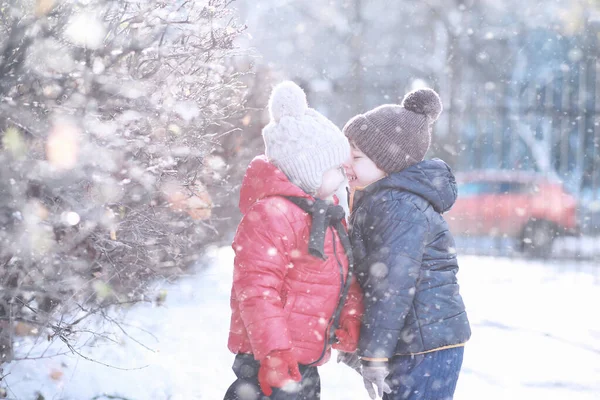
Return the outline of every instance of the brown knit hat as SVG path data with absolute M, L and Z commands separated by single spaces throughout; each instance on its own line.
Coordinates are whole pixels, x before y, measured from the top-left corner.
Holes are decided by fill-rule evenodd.
M 423 160 L 431 142 L 431 126 L 438 118 L 442 110 L 442 103 L 437 93 L 431 89 L 419 89 L 405 95 L 401 105 L 388 104 L 380 106 L 364 114 L 360 114 L 351 119 L 343 128 L 343 132 L 352 143 L 386 173 L 398 172 Z

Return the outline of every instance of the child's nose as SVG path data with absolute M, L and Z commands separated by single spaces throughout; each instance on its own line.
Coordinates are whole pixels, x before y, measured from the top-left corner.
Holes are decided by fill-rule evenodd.
M 349 171 L 351 167 L 352 161 L 351 157 L 346 160 L 346 161 L 342 163 L 342 165 L 345 171 L 347 172 Z

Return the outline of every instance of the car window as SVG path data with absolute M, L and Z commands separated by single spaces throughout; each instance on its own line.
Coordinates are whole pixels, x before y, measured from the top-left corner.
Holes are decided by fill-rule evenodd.
M 490 194 L 527 194 L 531 193 L 535 190 L 532 185 L 520 182 L 506 181 L 473 181 L 475 182 L 470 182 L 459 184 L 458 189 L 459 196 L 466 197 Z
M 480 181 L 471 182 L 459 184 L 458 189 L 458 195 L 462 197 L 468 197 L 487 194 L 495 194 L 500 193 L 500 188 L 498 182 Z
M 528 193 L 532 190 L 527 184 L 519 182 L 503 181 L 499 183 L 499 193 L 504 194 L 517 194 Z

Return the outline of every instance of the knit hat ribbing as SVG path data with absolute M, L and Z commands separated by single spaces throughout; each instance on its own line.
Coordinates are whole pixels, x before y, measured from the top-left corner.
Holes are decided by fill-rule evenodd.
M 353 143 L 382 170 L 388 173 L 398 172 L 423 160 L 431 142 L 431 126 L 438 118 L 442 110 L 442 103 L 437 93 L 431 89 L 420 89 L 407 94 L 400 105 L 389 104 L 380 106 L 364 114 L 360 114 L 351 119 L 343 129 L 344 134 Z
M 262 133 L 265 144 L 265 156 L 275 165 L 295 184 L 309 194 L 314 194 L 321 185 L 323 172 L 340 165 L 348 159 L 350 154 L 350 147 L 347 139 L 335 125 L 325 117 L 313 109 L 309 108 L 304 91 L 297 85 L 290 81 L 279 83 L 273 90 L 269 102 L 269 110 L 272 121 L 263 129 Z

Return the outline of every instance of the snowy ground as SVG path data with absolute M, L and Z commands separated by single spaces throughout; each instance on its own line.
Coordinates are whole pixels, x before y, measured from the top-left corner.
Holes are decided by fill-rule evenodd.
M 551 253 L 549 256 L 554 259 L 569 260 L 578 259 L 583 260 L 596 261 L 600 260 L 600 236 L 582 236 L 578 237 L 570 236 L 556 238 L 553 244 Z M 522 253 L 517 239 L 513 238 L 484 237 L 478 236 L 470 237 L 458 236 L 456 238 L 457 248 L 465 250 L 465 253 L 481 255 L 494 256 L 520 257 Z
M 473 336 L 466 348 L 464 365 L 455 400 L 542 399 L 597 400 L 600 396 L 600 320 L 596 309 L 600 301 L 600 267 L 590 264 L 564 264 L 552 265 L 518 260 L 481 257 L 462 257 L 459 278 L 473 328 Z M 5 369 L 9 398 L 30 400 L 39 392 L 47 399 L 196 399 L 219 400 L 234 377 L 230 367 L 233 357 L 226 348 L 229 317 L 229 295 L 233 253 L 227 247 L 213 251 L 211 266 L 169 287 L 165 306 L 139 305 L 129 311 L 138 328 L 130 332 L 154 352 L 148 350 L 124 336 L 121 343 L 90 348 L 87 354 L 102 362 L 123 368 L 147 367 L 137 370 L 117 370 L 72 355 L 40 360 L 14 363 Z M 356 373 L 332 361 L 320 369 L 323 383 L 322 398 L 326 400 L 369 399 Z M 28 342 L 19 349 L 20 354 L 30 350 Z M 61 349 L 57 342 L 54 352 Z

